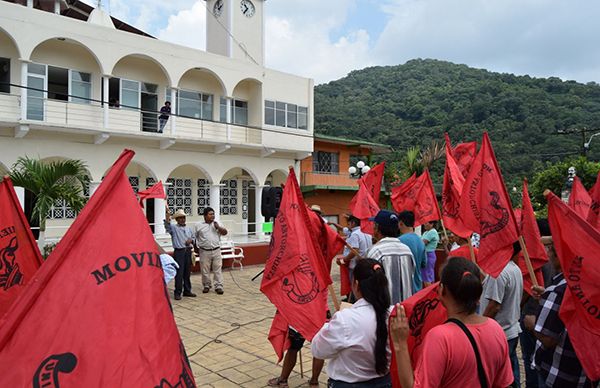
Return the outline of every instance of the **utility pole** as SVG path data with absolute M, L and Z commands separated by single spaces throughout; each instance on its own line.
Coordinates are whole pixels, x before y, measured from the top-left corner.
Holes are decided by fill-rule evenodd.
M 587 154 L 586 139 L 586 127 L 582 127 L 581 133 L 582 135 L 582 156 L 587 158 Z

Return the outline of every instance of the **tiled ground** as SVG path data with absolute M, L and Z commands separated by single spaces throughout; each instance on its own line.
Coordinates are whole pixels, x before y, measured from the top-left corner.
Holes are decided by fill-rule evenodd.
M 179 301 L 172 300 L 176 320 L 191 363 L 197 385 L 201 387 L 265 387 L 268 379 L 279 375 L 281 369 L 267 336 L 275 309 L 265 296 L 259 291 L 261 276 L 252 283 L 251 278 L 261 270 L 264 266 L 250 266 L 241 271 L 237 269 L 224 271 L 225 295 L 218 295 L 212 290 L 207 294 L 202 294 L 201 275 L 192 274 L 192 287 L 198 298 L 184 298 Z M 311 369 L 311 359 L 310 347 L 307 342 L 302 352 L 304 379 L 300 375 L 300 367 L 298 363 L 288 382 L 291 387 L 307 387 Z M 327 377 L 324 370 L 320 377 L 322 387 L 326 386 Z

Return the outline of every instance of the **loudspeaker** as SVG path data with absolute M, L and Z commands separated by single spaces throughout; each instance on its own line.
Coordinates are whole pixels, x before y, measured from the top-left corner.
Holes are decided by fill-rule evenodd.
M 271 218 L 275 218 L 279 210 L 283 192 L 283 189 L 280 187 L 265 187 L 262 189 L 261 208 L 261 213 L 263 217 L 267 220 Z

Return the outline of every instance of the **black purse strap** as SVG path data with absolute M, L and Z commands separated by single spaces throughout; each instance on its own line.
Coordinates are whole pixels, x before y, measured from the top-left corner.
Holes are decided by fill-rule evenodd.
M 445 322 L 450 322 L 455 324 L 464 332 L 472 346 L 476 357 L 478 375 L 481 387 L 484 388 L 488 388 L 488 384 L 481 358 L 478 347 L 473 336 L 469 330 L 463 322 L 459 320 L 454 318 L 450 318 Z

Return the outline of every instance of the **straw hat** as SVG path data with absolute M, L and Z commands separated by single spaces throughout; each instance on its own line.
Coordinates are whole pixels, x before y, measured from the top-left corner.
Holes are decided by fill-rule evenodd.
M 179 209 L 173 214 L 172 218 L 176 219 L 181 217 L 185 217 L 187 216 L 183 209 Z
M 317 212 L 322 213 L 321 207 L 319 205 L 313 204 L 315 205 L 311 205 L 310 209 L 313 211 Z

